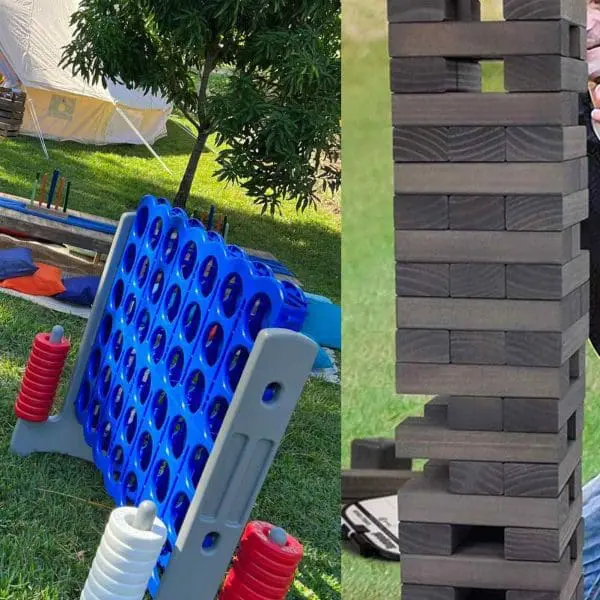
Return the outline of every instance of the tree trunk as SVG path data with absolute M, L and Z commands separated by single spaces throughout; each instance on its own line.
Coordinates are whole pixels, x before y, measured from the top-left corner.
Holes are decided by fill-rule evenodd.
M 183 177 L 173 203 L 175 207 L 185 208 L 190 195 L 191 189 L 199 163 L 205 147 L 208 137 L 208 131 L 201 131 L 199 133 Z

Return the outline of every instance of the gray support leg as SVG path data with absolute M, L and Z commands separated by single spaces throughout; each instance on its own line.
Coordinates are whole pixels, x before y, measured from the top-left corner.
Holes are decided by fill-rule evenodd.
M 270 329 L 260 332 L 246 367 L 179 534 L 171 560 L 168 565 L 159 587 L 158 600 L 169 600 L 193 598 L 200 600 L 213 600 L 218 592 L 228 566 L 281 441 L 311 369 L 318 350 L 317 345 L 303 335 L 280 329 Z M 273 384 L 277 391 L 273 400 L 267 403 L 262 400 L 267 387 L 273 389 Z M 205 542 L 212 539 L 215 544 L 207 548 Z
M 72 376 L 61 413 L 42 423 L 34 423 L 18 419 L 14 429 L 10 447 L 14 453 L 25 456 L 35 452 L 56 453 L 65 454 L 93 462 L 92 451 L 84 440 L 82 427 L 76 418 L 75 403 L 84 373 L 88 363 L 90 353 L 112 286 L 132 226 L 135 219 L 135 212 L 122 215 L 107 261 L 100 283 L 98 291 L 84 334 L 74 372 Z

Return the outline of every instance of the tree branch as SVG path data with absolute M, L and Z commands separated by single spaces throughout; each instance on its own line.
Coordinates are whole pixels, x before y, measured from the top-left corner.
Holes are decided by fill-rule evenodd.
M 215 41 L 207 47 L 197 98 L 198 104 L 198 112 L 199 116 L 204 112 L 200 110 L 201 105 L 206 101 L 210 76 L 214 70 L 216 66 L 219 53 L 219 47 L 218 42 Z M 206 132 L 209 128 L 209 123 L 204 123 L 203 128 Z M 206 119 L 206 115 L 202 114 L 205 121 Z

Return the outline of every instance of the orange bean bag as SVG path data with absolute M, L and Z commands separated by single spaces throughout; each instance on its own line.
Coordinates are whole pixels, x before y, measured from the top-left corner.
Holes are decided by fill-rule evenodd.
M 41 263 L 35 263 L 38 269 L 32 276 L 19 277 L 5 280 L 0 283 L 1 288 L 9 289 L 30 295 L 51 297 L 65 292 L 66 290 L 62 282 L 62 273 L 59 268 Z

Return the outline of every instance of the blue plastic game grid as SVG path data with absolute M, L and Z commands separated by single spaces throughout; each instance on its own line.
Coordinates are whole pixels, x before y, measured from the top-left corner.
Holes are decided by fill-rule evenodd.
M 142 198 L 104 310 L 76 403 L 76 412 L 108 492 L 118 505 L 137 504 L 144 500 L 153 500 L 169 534 L 148 589 L 156 597 L 162 571 L 166 568 L 180 529 L 258 333 L 264 328 L 277 327 L 300 331 L 308 312 L 304 293 L 291 282 L 277 280 L 268 266 L 251 261 L 239 247 L 225 244 L 219 233 L 207 232 L 200 222 L 189 218 L 182 209 L 172 209 L 167 201 L 149 196 Z

